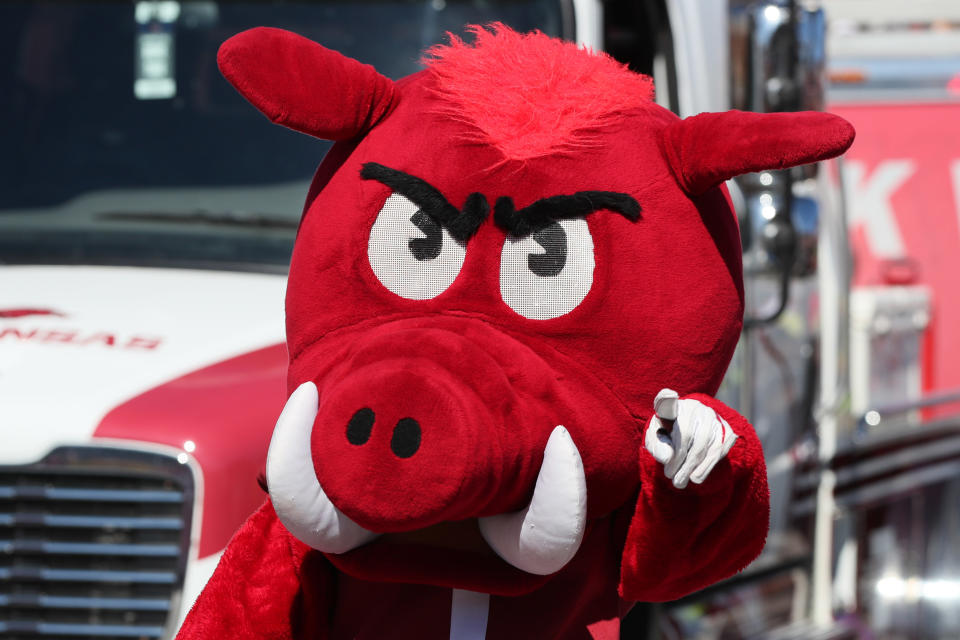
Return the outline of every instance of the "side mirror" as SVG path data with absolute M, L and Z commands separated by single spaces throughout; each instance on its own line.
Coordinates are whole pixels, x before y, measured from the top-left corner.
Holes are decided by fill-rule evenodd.
M 820 9 L 807 9 L 787 0 L 770 0 L 763 2 L 738 3 L 730 9 L 732 106 L 736 109 L 763 112 L 813 110 L 823 110 L 824 104 L 826 41 L 826 24 L 824 11 Z
M 815 273 L 819 224 L 819 205 L 813 197 L 794 193 L 795 182 L 790 178 L 789 170 L 746 175 L 737 179 L 730 191 L 740 224 L 745 276 L 775 276 L 779 278 L 779 299 L 773 312 L 764 317 L 749 317 L 744 321 L 747 327 L 762 325 L 774 321 L 782 312 L 788 302 L 791 277 L 806 277 Z
M 826 49 L 826 21 L 823 9 L 808 9 L 788 0 L 769 0 L 764 2 L 738 3 L 731 8 L 730 24 L 731 86 L 731 106 L 736 109 L 761 112 L 823 110 L 825 103 Z M 802 178 L 816 177 L 817 165 L 808 165 L 794 171 Z
M 797 111 L 801 103 L 798 73 L 798 40 L 790 7 L 785 2 L 767 2 L 754 5 L 750 11 L 751 35 L 751 61 L 752 71 L 750 99 L 753 109 L 759 111 Z
M 731 92 L 733 108 L 750 111 L 769 112 L 820 110 L 824 108 L 826 22 L 823 9 L 807 9 L 790 0 L 767 0 L 758 2 L 737 2 L 731 6 Z M 765 172 L 739 177 L 731 194 L 739 216 L 744 253 L 745 276 L 779 276 L 781 297 L 774 311 L 765 317 L 747 318 L 744 326 L 755 326 L 774 321 L 787 305 L 791 276 L 809 276 L 815 272 L 819 211 L 816 199 L 797 193 L 807 180 L 816 176 L 817 165 L 807 165 L 790 170 Z
M 783 179 L 782 172 L 765 172 L 740 178 L 730 193 L 738 214 L 744 255 L 744 268 L 747 275 L 767 275 L 787 270 L 794 276 L 809 276 L 816 272 L 816 251 L 819 226 L 819 206 L 813 197 L 784 192 L 784 187 L 791 184 Z

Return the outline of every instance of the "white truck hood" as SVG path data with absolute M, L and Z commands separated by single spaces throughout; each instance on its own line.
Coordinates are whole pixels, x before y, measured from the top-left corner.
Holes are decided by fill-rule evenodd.
M 173 269 L 70 266 L 8 266 L 0 268 L 0 464 L 31 463 L 59 444 L 86 444 L 103 417 L 114 407 L 172 379 L 220 361 L 284 341 L 283 304 L 286 277 L 277 275 Z

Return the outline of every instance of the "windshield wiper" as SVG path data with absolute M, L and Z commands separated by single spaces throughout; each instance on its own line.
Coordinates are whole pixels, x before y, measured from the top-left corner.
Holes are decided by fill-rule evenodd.
M 122 211 L 105 212 L 97 214 L 97 218 L 109 220 L 143 222 L 156 222 L 182 224 L 203 224 L 221 226 L 252 227 L 274 229 L 298 229 L 299 219 L 294 220 L 284 216 L 253 212 L 195 210 L 187 212 L 146 211 L 142 212 Z

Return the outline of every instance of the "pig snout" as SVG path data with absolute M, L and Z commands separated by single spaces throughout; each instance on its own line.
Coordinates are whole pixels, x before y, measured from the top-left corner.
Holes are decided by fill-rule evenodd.
M 356 521 L 369 528 L 385 531 L 417 528 L 440 521 L 466 518 L 491 499 L 505 464 L 504 455 L 513 458 L 522 457 L 521 451 L 504 451 L 491 415 L 469 384 L 453 380 L 447 370 L 404 359 L 387 361 L 362 367 L 322 394 L 310 445 L 317 476 L 335 504 Z
M 297 538 L 326 553 L 342 554 L 385 533 L 412 531 L 443 522 L 477 518 L 481 535 L 500 557 L 528 573 L 549 574 L 565 564 L 578 549 L 587 517 L 587 473 L 573 433 L 561 425 L 572 416 L 565 407 L 562 380 L 539 356 L 505 335 L 462 322 L 458 331 L 417 327 L 375 331 L 355 337 L 349 346 L 331 355 L 316 380 L 304 382 L 292 394 L 274 432 L 266 467 L 271 499 L 282 522 Z
M 550 431 L 561 422 L 547 398 L 552 387 L 536 379 L 539 373 L 512 361 L 523 359 L 507 338 L 493 343 L 459 332 L 425 326 L 378 332 L 360 336 L 319 387 L 319 406 L 311 437 L 311 452 L 317 477 L 333 502 L 360 525 L 379 531 L 411 530 L 439 522 L 495 513 L 519 507 L 529 497 Z

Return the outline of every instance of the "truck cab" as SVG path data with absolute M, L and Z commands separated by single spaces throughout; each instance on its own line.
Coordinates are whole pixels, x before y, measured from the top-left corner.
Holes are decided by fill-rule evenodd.
M 540 29 L 552 35 L 574 38 L 574 4 L 552 0 L 511 3 L 230 3 L 145 0 L 126 4 L 35 2 L 0 6 L 0 113 L 7 124 L 0 129 L 0 443 L 0 637 L 170 638 L 205 583 L 234 531 L 266 498 L 259 483 L 273 426 L 286 399 L 286 356 L 283 307 L 287 264 L 311 178 L 328 144 L 272 125 L 246 104 L 220 75 L 215 62 L 218 45 L 238 31 L 264 25 L 290 29 L 370 64 L 395 79 L 416 71 L 421 51 L 468 24 L 501 20 L 521 30 Z

